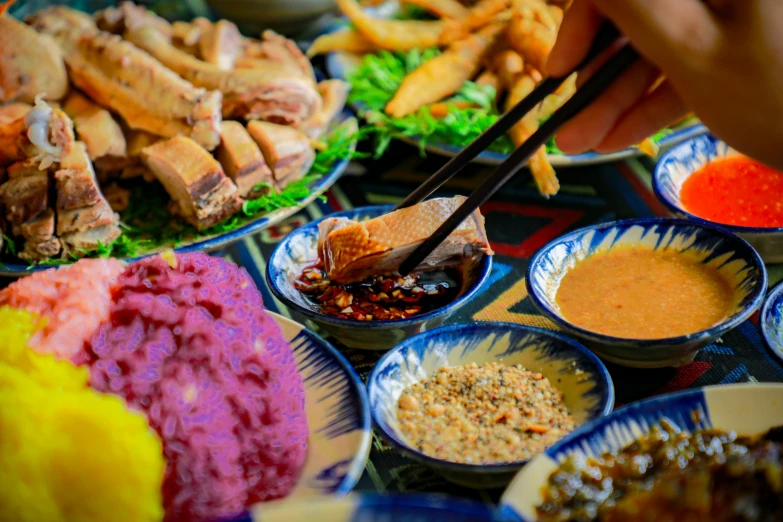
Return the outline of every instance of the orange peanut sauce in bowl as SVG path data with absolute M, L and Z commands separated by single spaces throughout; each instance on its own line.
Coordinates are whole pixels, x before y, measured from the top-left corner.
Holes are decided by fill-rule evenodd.
M 690 334 L 710 328 L 725 319 L 733 307 L 733 291 L 727 280 L 714 268 L 701 263 L 695 257 L 672 251 L 656 251 L 644 248 L 621 248 L 593 255 L 579 262 L 562 277 L 555 300 L 564 318 L 576 326 L 589 331 L 615 337 L 634 339 L 661 339 Z

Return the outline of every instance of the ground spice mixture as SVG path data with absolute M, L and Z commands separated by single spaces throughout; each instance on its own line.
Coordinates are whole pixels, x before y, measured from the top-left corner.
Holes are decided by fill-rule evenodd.
M 434 377 L 425 379 L 405 390 L 399 400 L 398 416 L 403 433 L 414 447 L 429 456 L 458 463 L 481 464 L 512 462 L 528 459 L 550 446 L 563 436 L 575 429 L 576 423 L 563 402 L 562 394 L 541 374 L 527 370 L 520 365 L 508 366 L 493 362 L 480 366 L 475 365 L 441 368 Z

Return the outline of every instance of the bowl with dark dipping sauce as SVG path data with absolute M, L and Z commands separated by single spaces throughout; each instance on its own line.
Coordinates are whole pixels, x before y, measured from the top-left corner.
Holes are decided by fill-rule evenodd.
M 659 218 L 645 218 L 599 224 L 574 231 L 547 244 L 532 258 L 527 271 L 527 289 L 535 306 L 570 334 L 578 338 L 603 359 L 622 365 L 643 368 L 678 366 L 690 362 L 699 350 L 750 317 L 761 305 L 767 286 L 766 269 L 759 255 L 746 241 L 720 227 L 683 220 Z
M 391 204 L 359 208 L 335 213 L 294 230 L 278 244 L 268 261 L 266 275 L 269 286 L 276 298 L 286 305 L 300 322 L 309 321 L 348 347 L 375 350 L 388 350 L 403 340 L 421 332 L 437 327 L 478 294 L 491 272 L 492 256 L 485 255 L 473 262 L 456 267 L 416 274 L 407 277 L 381 276 L 352 285 L 337 285 L 326 281 L 323 268 L 318 262 L 317 248 L 319 233 L 318 225 L 326 218 L 345 218 L 362 221 L 390 213 L 394 208 Z
M 783 467 L 783 384 L 741 384 L 708 387 L 660 396 L 629 405 L 580 428 L 531 461 L 514 479 L 500 500 L 505 514 L 530 522 L 639 522 L 653 520 L 701 520 L 715 522 L 771 522 L 783 520 L 783 498 L 780 479 Z
M 550 331 L 508 323 L 474 323 L 443 327 L 423 333 L 405 341 L 385 355 L 376 365 L 368 381 L 368 393 L 375 427 L 387 442 L 407 456 L 428 466 L 448 480 L 466 487 L 486 489 L 504 487 L 529 459 L 581 425 L 610 412 L 614 404 L 614 388 L 606 368 L 594 354 L 575 341 Z

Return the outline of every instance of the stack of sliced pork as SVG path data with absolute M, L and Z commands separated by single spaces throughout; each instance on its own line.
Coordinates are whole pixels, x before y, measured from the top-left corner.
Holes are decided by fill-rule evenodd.
M 84 142 L 75 140 L 72 121 L 62 110 L 52 108 L 42 101 L 37 99 L 35 108 L 21 103 L 0 108 L 0 122 L 4 131 L 0 146 L 0 167 L 4 167 L 6 179 L 0 187 L 0 203 L 9 226 L 7 232 L 24 239 L 24 249 L 18 254 L 22 259 L 39 260 L 55 257 L 62 253 L 89 251 L 114 241 L 120 234 L 118 216 L 111 208 L 100 189 Z
M 304 177 L 315 160 L 314 144 L 344 108 L 348 85 L 334 80 L 317 83 L 310 63 L 293 42 L 268 30 L 258 40 L 242 36 L 234 24 L 224 20 L 214 23 L 202 19 L 171 24 L 135 4 L 126 3 L 91 16 L 65 7 L 53 7 L 34 14 L 25 24 L 0 13 L 0 199 L 4 233 L 24 240 L 23 258 L 38 260 L 96 249 L 115 240 L 121 232 L 116 212 L 128 199 L 113 181 L 138 177 L 161 183 L 171 197 L 173 213 L 203 231 L 239 211 L 244 200 L 259 197 Z

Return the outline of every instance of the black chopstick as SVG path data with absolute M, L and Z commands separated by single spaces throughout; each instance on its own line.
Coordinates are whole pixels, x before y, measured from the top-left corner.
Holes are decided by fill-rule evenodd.
M 500 137 L 507 133 L 516 123 L 562 85 L 568 76 L 544 79 L 531 93 L 509 110 L 487 129 L 408 196 L 394 209 L 397 210 L 420 203 L 467 165 L 472 160 Z M 619 33 L 613 24 L 607 22 L 599 31 L 586 57 L 576 69 L 582 68 L 618 39 Z
M 468 217 L 485 202 L 523 167 L 538 148 L 548 142 L 558 129 L 593 101 L 623 72 L 638 59 L 639 55 L 632 47 L 626 44 L 594 75 L 588 79 L 584 85 L 529 138 L 507 159 L 499 167 L 474 193 L 470 195 L 454 213 L 402 263 L 399 271 L 401 275 L 407 275 L 412 271 Z

